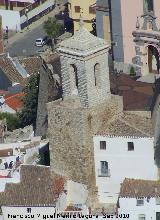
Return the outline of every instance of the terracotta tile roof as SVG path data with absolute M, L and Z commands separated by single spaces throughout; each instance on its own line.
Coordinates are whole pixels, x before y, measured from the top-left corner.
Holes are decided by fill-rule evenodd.
M 36 165 L 21 165 L 20 174 L 20 183 L 7 183 L 5 189 L 5 191 L 0 193 L 0 205 L 54 205 L 57 199 L 64 189 L 65 179 L 61 176 L 55 175 L 51 175 L 50 168 L 50 167 L 43 166 L 39 165 L 35 166 Z
M 22 93 L 18 93 L 13 95 L 14 94 L 10 95 L 6 95 L 5 98 L 5 103 L 11 108 L 16 111 L 20 110 L 23 106 L 22 97 L 23 99 L 24 93 L 20 92 Z
M 124 111 L 125 110 L 149 110 L 151 106 L 151 103 L 153 95 L 153 84 L 137 81 L 129 76 L 125 74 L 120 74 L 122 75 L 117 76 L 114 74 L 110 74 L 111 92 L 115 94 L 123 96 Z
M 153 137 L 153 131 L 152 122 L 150 117 L 144 115 L 144 116 L 137 114 L 133 112 L 123 112 L 123 113 L 116 116 L 107 123 L 104 122 L 103 126 L 101 126 L 101 128 L 97 133 L 97 135 L 101 135 L 103 136 L 108 135 L 121 136 L 140 137 Z
M 24 58 L 19 58 L 19 61 L 26 70 L 29 75 L 34 74 L 39 72 L 42 64 L 41 58 L 39 57 L 28 57 Z
M 119 197 L 128 197 L 133 198 L 150 197 L 160 197 L 160 181 L 145 180 L 137 179 L 131 179 L 125 178 L 121 186 L 120 193 Z
M 19 66 L 21 64 L 25 71 L 30 75 L 34 73 L 35 73 L 39 72 L 41 64 L 41 59 L 40 57 L 36 57 L 20 58 L 13 58 L 9 57 L 5 54 L 1 55 L 0 56 L 0 69 L 4 72 L 11 82 L 15 82 L 19 83 L 23 86 L 26 84 L 27 80 L 27 78 L 24 78 L 20 73 L 13 63 L 16 59 L 16 62 L 19 62 Z
M 8 153 L 10 153 L 10 156 L 13 156 L 13 149 L 11 148 L 7 148 L 9 149 L 0 149 L 0 157 L 8 157 Z
M 0 59 L 0 68 L 6 75 L 11 82 L 19 82 L 22 86 L 23 84 L 24 86 L 26 79 L 23 78 L 19 73 L 16 68 L 13 64 L 10 58 L 7 58 L 9 57 L 3 55 L 3 57 L 1 54 Z

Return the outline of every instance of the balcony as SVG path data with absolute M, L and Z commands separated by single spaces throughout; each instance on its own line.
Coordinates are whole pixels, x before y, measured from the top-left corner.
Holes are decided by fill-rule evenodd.
M 98 177 L 110 177 L 111 176 L 110 173 L 110 169 L 98 169 Z

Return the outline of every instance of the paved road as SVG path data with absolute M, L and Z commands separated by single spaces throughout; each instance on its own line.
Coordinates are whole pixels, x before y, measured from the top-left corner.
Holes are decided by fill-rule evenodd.
M 35 40 L 40 37 L 44 37 L 46 35 L 43 29 L 44 20 L 45 22 L 49 16 L 53 16 L 61 11 L 65 10 L 63 5 L 59 6 L 61 7 L 58 6 L 52 11 L 47 15 L 43 16 L 41 19 L 30 25 L 30 30 L 25 29 L 24 31 L 23 29 L 23 33 L 18 33 L 11 39 L 8 40 L 8 45 L 5 41 L 6 48 L 5 51 L 8 52 L 9 52 L 10 56 L 14 57 L 15 56 L 28 56 L 37 54 L 39 50 L 43 50 L 43 47 L 36 47 L 35 44 Z
M 37 38 L 45 36 L 45 33 L 43 29 L 43 25 L 41 23 L 39 26 L 32 30 L 26 30 L 27 33 L 21 38 L 19 39 L 15 42 L 11 44 L 9 40 L 8 43 L 7 47 L 6 52 L 9 52 L 10 56 L 25 56 L 32 55 L 36 54 L 38 50 L 41 50 L 41 47 L 36 47 L 35 45 L 35 41 Z

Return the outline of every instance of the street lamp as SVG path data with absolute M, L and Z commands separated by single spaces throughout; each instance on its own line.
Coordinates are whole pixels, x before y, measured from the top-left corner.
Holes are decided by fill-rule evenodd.
M 25 10 L 26 21 L 27 23 L 27 29 L 29 29 L 29 24 L 28 17 L 28 13 L 29 9 L 27 7 Z

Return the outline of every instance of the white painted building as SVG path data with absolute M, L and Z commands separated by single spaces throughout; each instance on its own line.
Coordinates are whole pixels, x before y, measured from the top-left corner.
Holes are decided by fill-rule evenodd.
M 42 16 L 41 12 L 42 13 L 47 13 L 47 11 L 51 11 L 54 8 L 55 2 L 54 0 L 42 0 L 40 4 L 36 6 L 35 3 L 28 5 L 30 6 L 24 7 L 15 7 L 14 9 L 10 10 L 8 9 L 7 11 L 4 7 L 0 7 L 0 14 L 2 17 L 2 28 L 6 30 L 6 26 L 8 26 L 8 29 L 11 30 L 15 30 L 19 31 L 20 30 L 24 27 L 28 25 L 27 23 L 30 22 L 35 19 L 35 16 Z M 32 6 L 33 4 L 33 8 Z
M 118 205 L 119 205 L 118 211 L 119 215 L 121 213 L 129 214 L 129 220 L 160 220 L 160 185 L 159 181 L 140 180 L 132 179 L 125 179 L 121 187 L 121 188 Z
M 94 159 L 95 163 L 96 183 L 98 190 L 99 201 L 102 203 L 116 203 L 119 193 L 120 189 L 120 185 L 126 177 L 129 178 L 138 178 L 150 180 L 157 180 L 157 169 L 154 160 L 154 139 L 151 130 L 153 129 L 149 129 L 149 121 L 143 120 L 146 118 L 134 114 L 130 115 L 131 114 L 125 115 L 125 114 L 113 120 L 108 126 L 106 130 L 98 134 L 93 138 L 94 144 Z M 145 125 L 144 129 L 139 127 L 136 121 L 137 120 L 141 121 L 141 126 Z
M 8 205 L 2 205 L 2 211 L 4 220 L 12 219 L 13 218 L 20 219 L 24 218 L 26 219 L 30 218 L 30 215 L 34 215 L 31 217 L 38 220 L 45 219 L 65 219 L 58 216 L 53 217 L 54 214 L 61 214 L 65 215 L 68 213 L 74 214 L 79 213 L 88 214 L 88 209 L 86 203 L 88 196 L 88 191 L 86 186 L 82 184 L 69 180 L 64 177 L 57 175 L 51 174 L 50 167 L 45 166 L 41 165 L 22 165 L 21 167 L 20 174 L 21 178 L 19 184 L 8 184 L 5 190 L 5 193 L 6 199 L 9 194 L 9 200 L 7 200 Z M 0 194 L 0 203 L 2 198 L 3 200 L 2 194 Z M 32 193 L 33 198 L 29 197 Z M 27 184 L 31 181 L 31 185 Z M 13 192 L 10 194 L 10 190 Z M 18 198 L 15 198 L 18 194 Z M 13 217 L 14 214 L 17 217 Z M 46 217 L 49 216 L 51 215 L 52 217 Z M 69 218 L 70 220 L 74 218 Z

